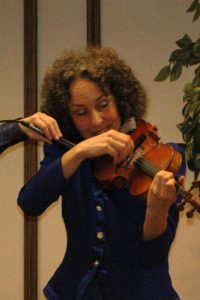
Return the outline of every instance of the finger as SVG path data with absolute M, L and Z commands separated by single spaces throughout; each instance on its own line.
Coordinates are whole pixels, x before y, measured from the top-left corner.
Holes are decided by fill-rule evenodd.
M 127 135 L 120 133 L 119 134 L 116 132 L 112 132 L 108 134 L 108 136 L 107 143 L 117 150 L 119 154 L 118 155 L 118 162 L 124 161 L 130 154 L 132 154 L 134 148 L 134 144 L 131 138 Z
M 168 179 L 170 180 L 166 181 L 166 189 L 170 190 L 176 193 L 176 188 L 175 183 L 176 183 L 175 179 L 171 178 L 173 179 Z
M 47 134 L 48 138 L 50 134 L 50 139 L 58 140 L 62 135 L 60 131 L 56 121 L 54 119 L 50 118 L 45 118 L 40 121 L 44 122 L 45 126 L 43 129 L 46 136 Z
M 184 186 L 185 178 L 184 176 L 180 176 L 178 180 L 178 183 L 182 186 Z
M 62 134 L 58 125 L 57 121 L 51 117 L 46 115 L 47 114 L 43 114 L 42 117 L 39 118 L 44 121 L 47 125 L 50 132 L 53 138 L 57 139 L 63 136 L 62 135 Z
M 55 139 L 56 140 L 60 138 L 62 136 L 60 131 L 58 130 L 58 126 L 56 121 L 52 118 L 44 114 L 40 114 L 40 117 L 35 118 L 32 120 L 32 124 L 41 129 L 46 137 L 51 140 Z
M 60 130 L 56 120 L 53 118 L 45 114 L 45 113 L 38 112 L 33 115 L 23 119 L 23 120 L 31 123 L 36 127 L 42 130 L 47 138 L 52 140 L 53 139 L 58 139 L 63 136 Z
M 108 153 L 107 154 L 111 155 L 113 158 L 113 162 L 115 166 L 119 161 L 119 155 L 118 151 L 117 151 L 111 147 L 110 146 Z
M 49 125 L 43 120 L 45 119 L 36 118 L 32 120 L 31 123 L 32 124 L 36 127 L 42 130 L 43 134 L 45 135 L 47 139 L 52 140 L 52 137 L 53 139 L 51 132 L 50 134 Z
M 34 138 L 39 141 L 49 143 L 47 144 L 52 144 L 52 141 L 50 139 L 46 138 L 40 134 L 35 133 L 35 134 Z
M 129 153 L 133 151 L 134 147 L 134 143 L 132 139 L 129 135 L 119 132 L 118 132 L 114 130 L 110 130 L 108 133 L 108 136 L 112 137 L 113 139 L 126 145 L 127 152 Z
M 173 173 L 164 170 L 160 170 L 155 176 L 152 183 L 152 187 L 153 185 L 155 190 L 155 187 L 157 191 L 160 190 L 158 191 L 166 192 L 166 190 L 170 187 L 171 183 L 174 189 L 175 187 L 175 182 Z
M 125 160 L 128 154 L 127 153 L 126 145 L 123 144 L 123 143 L 115 141 L 116 140 L 110 140 L 108 144 L 111 149 L 113 149 L 113 151 L 117 153 L 117 163 L 119 163 Z

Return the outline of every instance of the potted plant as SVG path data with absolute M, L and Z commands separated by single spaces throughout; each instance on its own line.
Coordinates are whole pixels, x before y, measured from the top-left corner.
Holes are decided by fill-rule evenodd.
M 184 68 L 188 68 L 195 65 L 194 76 L 190 83 L 186 83 L 183 90 L 184 93 L 183 98 L 184 105 L 182 111 L 183 119 L 182 123 L 177 124 L 178 129 L 181 131 L 183 139 L 185 143 L 184 145 L 186 157 L 187 165 L 190 170 L 194 173 L 194 181 L 198 179 L 200 172 L 200 37 L 194 42 L 187 33 L 182 38 L 176 41 L 178 48 L 174 50 L 171 54 L 169 58 L 169 63 L 160 70 L 154 80 L 160 82 L 169 79 L 170 81 L 174 81 L 178 79 L 181 75 Z M 193 22 L 197 20 L 200 16 L 200 5 L 199 0 L 194 0 L 186 11 L 194 13 Z

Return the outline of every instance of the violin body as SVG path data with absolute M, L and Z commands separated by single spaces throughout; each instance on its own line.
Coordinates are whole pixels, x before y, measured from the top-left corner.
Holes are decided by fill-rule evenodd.
M 139 165 L 137 160 L 132 168 L 130 175 L 129 190 L 132 195 L 136 195 L 138 196 L 142 194 L 148 190 L 150 186 L 152 179 L 158 171 L 162 170 L 166 170 L 176 174 L 180 166 L 182 161 L 182 157 L 180 153 L 174 150 L 172 146 L 168 144 L 161 144 L 144 154 L 142 158 L 139 158 Z M 146 163 L 148 160 L 148 165 L 146 170 Z M 145 164 L 145 166 L 142 165 Z M 145 162 L 144 160 L 145 157 Z

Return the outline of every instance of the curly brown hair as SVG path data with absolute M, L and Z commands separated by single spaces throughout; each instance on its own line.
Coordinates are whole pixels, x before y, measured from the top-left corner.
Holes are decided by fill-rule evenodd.
M 108 88 L 115 98 L 118 107 L 122 122 L 123 123 L 133 116 L 136 120 L 143 117 L 146 111 L 147 103 L 147 99 L 145 90 L 137 79 L 129 66 L 121 59 L 113 48 L 91 48 L 93 47 L 82 50 L 73 50 L 64 52 L 64 55 L 55 60 L 52 67 L 47 72 L 43 82 L 41 95 L 43 103 L 42 102 L 41 110 L 56 119 L 64 137 L 74 142 L 79 142 L 82 138 L 73 124 L 68 108 L 68 104 L 70 100 L 70 94 L 69 90 L 71 82 L 78 77 L 90 79 L 98 85 L 106 95 L 106 88 Z

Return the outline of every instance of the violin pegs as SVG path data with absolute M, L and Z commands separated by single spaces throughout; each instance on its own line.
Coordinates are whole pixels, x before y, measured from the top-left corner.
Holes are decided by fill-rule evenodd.
M 186 213 L 187 218 L 192 218 L 194 215 L 195 209 L 194 208 L 190 210 Z
M 180 204 L 178 204 L 177 207 L 179 211 L 183 211 L 184 209 L 184 205 Z
M 177 204 L 177 207 L 179 211 L 183 211 L 185 206 L 186 202 L 183 198 L 180 203 Z

